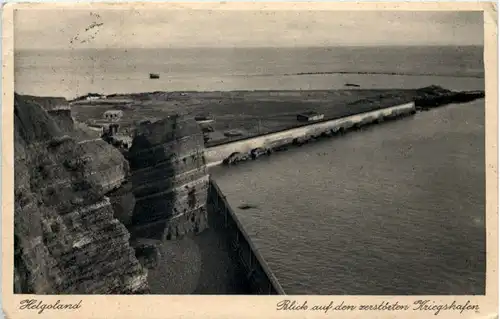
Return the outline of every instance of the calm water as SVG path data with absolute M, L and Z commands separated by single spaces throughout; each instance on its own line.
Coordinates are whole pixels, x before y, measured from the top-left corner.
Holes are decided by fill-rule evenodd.
M 288 293 L 349 294 L 484 294 L 485 239 L 484 100 L 464 105 L 454 105 L 419 114 L 410 118 L 378 126 L 337 139 L 320 142 L 229 169 L 216 168 L 214 175 L 265 258 Z M 435 84 L 458 90 L 484 89 L 482 54 L 482 48 L 435 48 L 335 48 L 313 49 L 212 49 L 178 50 L 20 51 L 15 56 L 15 86 L 18 93 L 72 97 L 90 92 L 123 93 L 162 90 L 308 89 L 342 88 L 346 82 L 359 84 L 364 88 L 412 88 Z M 405 75 L 369 74 L 295 75 L 306 72 L 340 72 L 412 73 Z M 256 204 L 259 208 L 242 211 L 235 208 L 243 203 Z M 161 79 L 153 81 L 148 79 L 149 72 L 161 73 Z
M 291 294 L 483 294 L 485 285 L 485 176 L 484 153 L 484 100 L 463 105 L 455 105 L 418 114 L 414 117 L 381 125 L 337 139 L 323 141 L 229 169 L 215 168 L 215 178 L 239 217 L 286 291 Z M 243 203 L 257 205 L 258 209 L 244 210 L 236 209 Z
M 473 84 L 476 76 L 483 76 L 482 47 L 470 47 L 352 48 L 337 47 L 333 48 L 281 48 L 225 49 L 165 49 L 151 50 L 139 49 L 117 50 L 15 51 L 15 89 L 20 93 L 42 95 L 60 95 L 70 98 L 92 92 L 107 93 L 123 93 L 157 91 L 200 90 L 309 89 L 344 88 L 344 83 L 358 83 L 364 88 L 397 88 L 420 87 L 430 84 L 429 74 L 441 75 L 433 78 L 433 82 L 445 84 L 454 76 L 471 77 L 462 79 L 464 89 Z M 319 72 L 343 72 L 408 73 L 414 75 L 389 76 L 382 74 L 362 75 L 346 74 L 316 75 L 312 74 L 300 75 L 296 73 Z M 160 80 L 149 80 L 149 73 L 160 73 Z

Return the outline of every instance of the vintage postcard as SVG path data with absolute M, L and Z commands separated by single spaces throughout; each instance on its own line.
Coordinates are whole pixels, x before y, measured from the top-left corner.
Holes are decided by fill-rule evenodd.
M 212 3 L 147 3 L 9 4 L 3 10 L 2 194 L 3 306 L 7 318 L 386 318 L 495 318 L 498 313 L 497 15 L 494 3 Z

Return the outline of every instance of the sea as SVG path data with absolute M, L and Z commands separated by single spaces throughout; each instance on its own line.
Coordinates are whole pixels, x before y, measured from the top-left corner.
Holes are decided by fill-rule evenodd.
M 482 78 L 484 74 L 482 47 L 368 47 L 280 48 L 217 48 L 125 49 L 35 50 L 16 50 L 14 57 L 14 72 L 15 90 L 19 93 L 39 95 L 56 95 L 72 98 L 92 92 L 105 94 L 162 91 L 207 91 L 293 89 L 343 89 L 346 83 L 355 83 L 366 89 L 373 88 L 406 88 L 421 87 L 433 82 L 445 83 L 451 78 L 460 77 L 463 89 L 474 86 L 478 78 Z M 158 73 L 161 79 L 149 80 L 149 73 Z
M 230 168 L 217 167 L 211 172 L 253 241 L 288 294 L 433 295 L 485 294 L 486 245 L 485 214 L 485 101 L 477 100 L 470 103 L 445 106 L 404 119 L 375 126 L 337 138 L 322 141 Z M 454 90 L 484 90 L 483 47 L 329 47 L 325 48 L 124 49 L 64 51 L 15 51 L 15 90 L 19 93 L 71 98 L 91 92 L 103 94 L 160 91 L 189 91 L 295 89 L 343 89 L 346 83 L 356 83 L 362 88 L 416 88 L 435 84 Z M 149 80 L 149 73 L 160 73 L 160 80 Z M 236 208 L 242 204 L 250 204 L 256 208 L 244 210 Z

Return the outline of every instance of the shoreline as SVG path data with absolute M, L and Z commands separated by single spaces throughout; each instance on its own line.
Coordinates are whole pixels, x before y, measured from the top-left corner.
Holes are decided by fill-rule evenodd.
M 71 99 L 66 98 L 70 105 L 80 101 L 84 106 L 86 102 L 94 104 L 105 103 L 124 103 L 134 101 L 138 98 L 154 99 L 156 94 L 162 97 L 174 98 L 180 97 L 184 94 L 194 94 L 194 96 L 201 98 L 212 98 L 228 96 L 232 96 L 240 94 L 246 94 L 299 93 L 325 93 L 362 92 L 387 93 L 394 92 L 406 92 L 413 95 L 420 90 L 428 88 L 436 88 L 452 92 L 460 92 L 458 91 L 449 90 L 437 85 L 430 85 L 426 87 L 418 88 L 368 88 L 358 87 L 354 88 L 347 82 L 344 88 L 332 89 L 266 89 L 244 90 L 183 90 L 165 91 L 161 90 L 124 93 L 114 93 L 106 94 L 104 93 L 90 92 L 86 94 L 77 96 Z M 427 74 L 422 74 L 391 72 L 364 72 L 334 71 L 330 72 L 327 71 L 323 72 L 313 72 L 283 73 L 283 76 L 304 75 L 352 74 L 366 75 L 373 74 L 411 76 L 427 76 L 448 77 L 453 75 Z M 452 77 L 484 79 L 484 76 L 464 75 L 454 75 Z M 48 98 L 53 96 L 38 96 L 30 94 L 18 93 L 24 96 L 31 96 Z M 98 99 L 92 100 L 86 100 L 86 98 L 94 96 Z M 257 76 L 266 76 L 266 74 L 258 74 Z M 484 90 L 477 90 L 480 91 L 484 93 Z
M 322 93 L 326 92 L 332 95 L 325 98 L 325 103 L 296 101 L 301 95 L 292 95 L 293 102 L 275 101 L 271 103 L 262 102 L 264 107 L 260 112 L 280 112 L 280 108 L 295 107 L 300 110 L 306 105 L 333 109 L 332 114 L 337 114 L 337 119 L 333 119 L 327 117 L 323 120 L 311 122 L 299 126 L 294 113 L 284 121 L 292 124 L 291 131 L 296 130 L 291 136 L 280 137 L 278 145 L 267 134 L 250 136 L 247 140 L 258 139 L 257 146 L 255 144 L 243 145 L 244 152 L 248 152 L 245 160 L 254 159 L 276 151 L 282 151 L 290 147 L 297 147 L 312 141 L 343 134 L 351 130 L 356 130 L 366 125 L 378 123 L 448 104 L 468 102 L 485 96 L 483 91 L 466 91 L 456 92 L 433 86 L 411 91 L 384 90 L 382 94 L 370 95 L 359 94 L 352 98 L 351 93 L 343 95 L 336 91 L 314 91 Z M 226 293 L 235 294 L 243 293 L 247 290 L 246 283 L 237 280 L 245 266 L 234 263 L 236 257 L 225 245 L 225 232 L 212 224 L 209 228 L 193 237 L 189 240 L 190 235 L 180 236 L 179 241 L 170 242 L 171 247 L 161 252 L 173 266 L 171 270 L 159 269 L 159 276 L 165 270 L 172 279 L 172 286 L 168 287 L 175 293 L 187 289 L 195 293 L 208 294 L 212 290 L 223 289 Z M 73 108 L 65 108 L 53 102 L 38 106 L 47 111 L 54 120 L 59 118 L 73 121 Z M 160 280 L 156 281 L 152 275 L 150 280 L 155 280 L 150 293 L 163 291 L 168 283 Z M 233 115 L 246 106 L 259 104 L 259 100 L 254 97 L 250 104 L 236 102 L 236 107 L 232 109 Z M 242 143 L 242 140 L 222 143 L 215 147 L 234 147 L 234 144 Z M 183 254 L 194 260 L 192 265 L 186 266 L 183 260 Z M 347 101 L 345 105 L 332 107 L 331 98 L 336 101 Z M 40 104 L 37 97 L 27 96 L 31 103 Z M 189 286 L 182 282 L 183 275 L 190 277 Z M 221 106 L 221 110 L 226 112 L 231 103 L 227 102 Z M 79 123 L 76 119 L 74 128 L 67 128 L 70 134 L 77 134 L 73 131 Z M 216 148 L 205 145 L 205 154 Z M 123 244 L 135 249 L 131 242 L 123 240 Z M 271 152 L 261 148 L 262 144 L 270 146 Z M 221 268 L 226 269 L 226 275 L 215 271 Z M 212 259 L 208 251 L 217 254 L 217 259 Z M 205 155 L 209 160 L 205 164 L 210 167 L 210 155 Z M 141 256 L 137 256 L 132 261 L 138 263 Z M 144 114 L 139 106 L 139 115 L 144 118 Z M 275 99 L 280 100 L 284 96 L 278 95 Z M 348 89 L 341 92 L 357 92 Z M 275 130 L 270 134 L 282 134 Z M 233 163 L 244 161 L 240 158 Z M 265 91 L 266 94 L 278 91 Z M 182 258 L 173 257 L 178 255 Z
M 217 152 L 226 146 L 240 144 L 240 146 L 233 147 L 233 152 L 222 160 L 209 161 L 207 165 L 211 167 L 222 164 L 227 165 L 233 165 L 251 160 L 255 160 L 262 156 L 269 156 L 275 152 L 281 152 L 293 147 L 299 147 L 310 142 L 343 135 L 351 131 L 359 130 L 365 127 L 389 121 L 393 121 L 403 117 L 414 115 L 418 112 L 427 111 L 431 109 L 450 104 L 457 104 L 470 102 L 474 100 L 484 98 L 484 91 L 460 91 L 456 92 L 443 89 L 437 86 L 430 86 L 417 90 L 417 95 L 413 101 L 414 108 L 400 111 L 395 110 L 388 114 L 372 114 L 378 111 L 391 109 L 392 108 L 377 107 L 366 113 L 354 113 L 354 115 L 346 115 L 331 119 L 326 119 L 307 124 L 297 125 L 292 128 L 234 140 L 229 142 L 206 144 L 206 150 Z M 356 116 L 359 115 L 366 115 L 366 119 L 356 119 L 346 125 L 342 123 L 340 126 L 320 129 L 313 133 L 303 133 L 303 136 L 292 138 L 278 138 L 277 135 L 281 133 L 291 132 L 295 130 L 305 129 L 330 123 L 334 121 Z M 251 144 L 253 139 L 254 141 L 267 137 L 269 138 L 263 142 L 256 144 L 262 144 L 257 147 L 253 146 L 250 151 L 247 146 L 241 145 L 246 141 Z M 399 106 L 393 106 L 394 109 Z
M 361 129 L 366 126 L 378 124 L 413 115 L 417 112 L 416 106 L 414 102 L 410 102 L 347 116 L 331 120 L 321 121 L 279 132 L 275 132 L 268 134 L 234 142 L 206 148 L 205 153 L 208 162 L 207 166 L 211 167 L 222 164 L 227 165 L 233 165 L 251 160 L 255 160 L 263 156 L 269 156 L 275 152 L 280 152 L 285 151 L 292 147 L 299 147 L 310 142 L 345 134 L 351 131 Z
M 129 94 L 114 94 L 103 96 L 94 93 L 69 101 L 73 115 L 77 121 L 92 125 L 105 126 L 110 122 L 103 118 L 103 113 L 107 110 L 117 110 L 124 114 L 117 122 L 120 126 L 120 130 L 131 136 L 138 123 L 149 120 L 153 122 L 176 113 L 181 113 L 189 117 L 210 116 L 212 121 L 203 126 L 206 147 L 214 146 L 307 125 L 309 124 L 297 121 L 297 114 L 311 110 L 323 115 L 325 121 L 414 101 L 418 107 L 422 106 L 424 100 L 448 99 L 450 101 L 438 101 L 439 104 L 454 102 L 467 92 L 447 90 L 437 86 L 431 86 L 419 89 L 371 89 L 293 90 L 259 90 L 255 91 L 169 92 L 160 91 Z M 476 91 L 479 96 L 484 96 L 484 91 Z
M 347 89 L 339 90 L 292 90 L 185 92 L 161 92 L 100 96 L 95 93 L 90 93 L 91 101 L 85 101 L 84 97 L 80 97 L 77 104 L 72 104 L 72 109 L 84 113 L 82 119 L 95 117 L 106 107 L 115 103 L 114 109 L 120 109 L 130 117 L 118 121 L 126 135 L 133 136 L 136 121 L 147 120 L 149 114 L 157 115 L 150 122 L 162 117 L 168 117 L 171 112 L 187 113 L 191 117 L 211 118 L 208 122 L 197 120 L 203 133 L 205 149 L 212 153 L 238 143 L 260 144 L 256 140 L 268 138 L 265 148 L 261 145 L 235 152 L 242 152 L 240 161 L 252 159 L 261 155 L 284 150 L 289 147 L 298 146 L 319 139 L 341 134 L 358 129 L 362 126 L 376 124 L 389 120 L 391 116 L 375 116 L 354 125 L 343 125 L 340 129 L 334 128 L 299 137 L 286 142 L 280 141 L 278 145 L 266 146 L 273 143 L 273 136 L 288 134 L 295 130 L 311 130 L 311 127 L 325 125 L 330 122 L 362 114 L 366 114 L 413 102 L 416 108 L 412 113 L 454 103 L 463 103 L 484 97 L 484 91 L 453 91 L 434 85 L 419 89 L 407 90 L 388 89 L 384 90 Z M 306 109 L 313 110 L 321 115 L 321 118 L 311 121 L 298 121 L 297 114 Z M 227 153 L 224 158 L 215 160 L 209 157 L 207 165 L 212 166 L 229 160 Z M 116 133 L 116 139 L 119 147 L 121 133 Z M 263 154 L 254 155 L 254 151 Z

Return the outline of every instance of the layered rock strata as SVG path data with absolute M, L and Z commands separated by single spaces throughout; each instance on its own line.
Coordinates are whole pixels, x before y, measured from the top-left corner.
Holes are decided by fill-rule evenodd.
M 131 169 L 131 183 L 136 202 L 132 217 L 130 230 L 134 239 L 171 240 L 179 238 L 188 233 L 199 233 L 207 227 L 207 216 L 206 207 L 208 188 L 208 172 L 205 164 L 203 135 L 195 121 L 179 115 L 174 115 L 162 120 L 151 123 L 143 124 L 138 127 L 131 147 L 128 156 Z
M 119 151 L 101 140 L 77 140 L 70 126 L 61 128 L 40 102 L 16 94 L 14 107 L 15 179 L 15 195 L 14 228 L 15 261 L 14 288 L 16 293 L 55 294 L 131 294 L 148 292 L 147 272 L 138 261 L 129 243 L 129 233 L 123 224 L 114 218 L 112 204 L 106 194 L 122 184 L 129 169 L 128 164 Z

